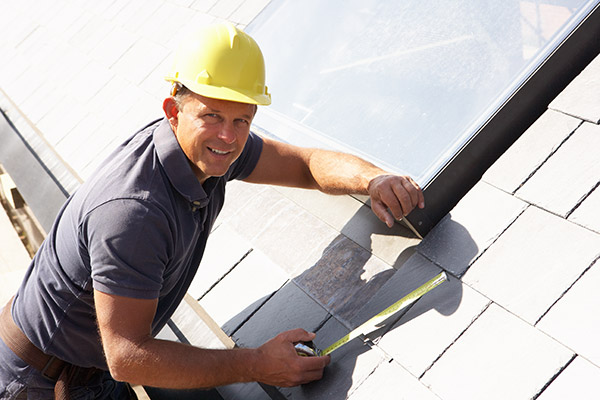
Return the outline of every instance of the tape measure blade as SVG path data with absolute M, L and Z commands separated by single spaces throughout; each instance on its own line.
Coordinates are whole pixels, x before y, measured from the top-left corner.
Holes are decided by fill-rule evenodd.
M 442 272 L 436 276 L 378 314 L 371 318 L 349 333 L 322 351 L 321 355 L 327 355 L 357 337 L 362 335 L 366 335 L 374 330 L 377 324 L 384 321 L 396 312 L 411 304 L 427 293 L 448 279 L 445 272 Z
M 407 295 L 378 314 L 373 317 L 355 330 L 360 330 L 360 334 L 366 335 L 374 330 L 376 325 L 386 320 L 394 314 L 414 303 L 424 295 L 448 279 L 446 273 L 442 272 Z

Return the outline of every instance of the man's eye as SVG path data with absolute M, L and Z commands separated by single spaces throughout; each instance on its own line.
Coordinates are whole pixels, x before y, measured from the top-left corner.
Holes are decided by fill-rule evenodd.
M 236 119 L 235 122 L 239 124 L 248 125 L 249 123 L 249 121 L 245 119 Z
M 215 123 L 220 121 L 220 117 L 218 114 L 214 114 L 210 113 L 209 114 L 205 114 L 204 117 L 205 120 L 210 123 Z

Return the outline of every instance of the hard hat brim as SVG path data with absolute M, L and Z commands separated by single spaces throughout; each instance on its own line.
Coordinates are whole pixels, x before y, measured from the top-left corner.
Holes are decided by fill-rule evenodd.
M 247 93 L 243 90 L 238 90 L 226 87 L 221 87 L 196 83 L 187 85 L 184 81 L 181 83 L 193 92 L 206 97 L 237 102 L 260 105 L 271 105 L 271 96 L 269 93 L 265 94 Z

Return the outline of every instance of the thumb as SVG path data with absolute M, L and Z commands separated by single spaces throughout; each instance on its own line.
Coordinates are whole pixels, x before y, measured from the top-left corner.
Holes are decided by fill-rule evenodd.
M 316 333 L 308 332 L 303 329 L 300 328 L 284 332 L 281 334 L 285 340 L 287 340 L 293 343 L 298 342 L 305 342 L 313 340 L 316 336 Z

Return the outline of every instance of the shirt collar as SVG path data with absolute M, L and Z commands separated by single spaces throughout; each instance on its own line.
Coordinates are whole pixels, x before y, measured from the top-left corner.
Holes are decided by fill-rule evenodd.
M 167 119 L 163 118 L 156 129 L 153 134 L 153 139 L 159 159 L 173 187 L 185 198 L 195 206 L 204 207 L 208 204 L 209 199 L 207 194 L 195 175 L 190 165 L 188 160 L 180 146 L 172 129 Z

